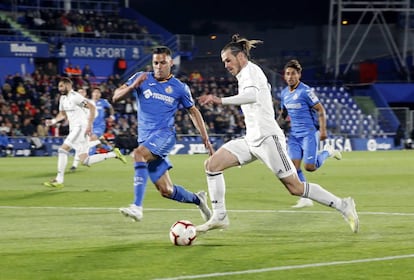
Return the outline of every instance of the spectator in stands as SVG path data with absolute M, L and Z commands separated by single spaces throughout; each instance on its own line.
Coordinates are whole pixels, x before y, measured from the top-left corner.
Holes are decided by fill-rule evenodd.
M 333 157 L 339 160 L 342 158 L 341 153 L 328 144 L 323 148 L 323 151 L 319 152 L 319 142 L 327 139 L 326 118 L 326 114 L 325 109 L 313 89 L 307 85 L 300 81 L 302 71 L 302 67 L 298 61 L 294 59 L 286 63 L 284 70 L 284 76 L 287 86 L 281 92 L 280 114 L 277 120 L 280 122 L 289 115 L 290 129 L 288 137 L 288 153 L 297 171 L 298 177 L 303 182 L 307 182 L 301 168 L 302 160 L 304 160 L 304 166 L 306 171 L 313 172 L 320 168 L 328 157 Z M 300 208 L 314 205 L 311 199 L 301 197 L 293 208 Z
M 82 68 L 81 70 L 80 65 L 76 65 L 73 69 L 72 72 L 72 76 L 75 77 L 81 77 L 82 75 Z
M 74 149 L 79 152 L 79 158 L 83 165 L 89 166 L 93 164 L 98 163 L 110 158 L 116 158 L 125 163 L 127 162 L 125 158 L 118 149 L 108 153 L 89 156 L 88 151 L 89 149 L 87 136 L 92 132 L 92 124 L 95 117 L 95 105 L 89 100 L 73 90 L 73 82 L 68 78 L 66 77 L 61 79 L 58 85 L 58 88 L 61 94 L 60 100 L 59 111 L 58 115 L 54 118 L 46 122 L 47 125 L 54 125 L 64 119 L 68 120 L 71 130 L 61 146 L 58 150 L 58 159 L 57 174 L 55 178 L 48 182 L 43 183 L 45 186 L 53 188 L 62 188 L 63 186 L 65 170 L 68 162 L 68 155 L 71 149 Z
M 246 137 L 233 139 L 222 146 L 205 161 L 205 168 L 210 199 L 212 203 L 213 213 L 209 221 L 196 227 L 197 232 L 201 233 L 214 229 L 226 228 L 229 224 L 225 201 L 226 188 L 223 171 L 232 167 L 244 165 L 259 160 L 267 166 L 291 194 L 310 198 L 325 206 L 334 208 L 342 214 L 354 233 L 358 231 L 359 222 L 354 203 L 352 198 L 341 199 L 323 188 L 318 184 L 300 181 L 293 163 L 288 157 L 285 138 L 283 132 L 277 124 L 273 107 L 271 90 L 266 76 L 261 68 L 250 60 L 250 50 L 262 41 L 246 39 L 235 34 L 232 39 L 221 51 L 221 59 L 225 67 L 238 81 L 238 94 L 230 97 L 220 97 L 210 94 L 200 96 L 198 100 L 201 105 L 209 104 L 240 105 L 245 118 L 246 126 Z
M 67 66 L 66 66 L 64 70 L 64 74 L 68 77 L 72 77 L 74 73 L 74 68 L 72 64 L 72 63 L 69 62 Z
M 88 78 L 93 77 L 95 77 L 94 71 L 91 69 L 89 64 L 86 64 L 82 70 L 82 77 L 86 77 L 84 76 L 88 75 Z
M 40 137 L 44 137 L 49 136 L 49 129 L 46 124 L 46 120 L 43 116 L 41 119 L 41 122 L 37 125 L 36 130 L 37 135 Z
M 208 220 L 210 216 L 210 210 L 207 206 L 207 199 L 205 192 L 193 193 L 178 185 L 172 183 L 168 170 L 172 167 L 167 156 L 173 148 L 176 141 L 176 132 L 174 128 L 174 117 L 177 111 L 181 106 L 187 109 L 195 126 L 201 135 L 203 144 L 211 155 L 214 151 L 208 136 L 203 118 L 193 101 L 189 87 L 180 81 L 171 74 L 173 63 L 172 52 L 167 46 L 153 47 L 152 62 L 154 72 L 137 72 L 123 85 L 115 90 L 112 102 L 117 102 L 132 94 L 134 95 L 139 105 L 137 114 L 138 122 L 138 146 L 134 151 L 135 168 L 134 187 L 134 202 L 128 207 L 119 209 L 124 216 L 129 217 L 136 221 L 140 221 L 143 216 L 143 201 L 149 176 L 162 196 L 179 202 L 196 204 L 199 208 L 204 219 Z
M 33 124 L 32 122 L 32 118 L 28 116 L 25 118 L 24 119 L 23 124 L 21 128 L 21 132 L 26 136 L 30 136 L 34 133 L 36 132 L 36 128 Z
M 45 74 L 49 76 L 55 76 L 59 73 L 57 73 L 57 69 L 55 65 L 50 61 L 49 60 L 43 70 L 43 74 Z
M 195 82 L 201 82 L 203 81 L 203 77 L 201 73 L 197 70 L 194 70 L 194 71 L 190 73 L 189 80 Z

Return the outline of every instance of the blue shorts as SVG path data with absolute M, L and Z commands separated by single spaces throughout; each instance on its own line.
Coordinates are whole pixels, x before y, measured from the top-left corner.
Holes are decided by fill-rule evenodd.
M 153 183 L 154 183 L 167 171 L 173 167 L 168 158 L 168 155 L 173 148 L 176 142 L 176 137 L 175 132 L 171 129 L 160 129 L 151 134 L 149 138 L 138 144 L 144 146 L 153 154 L 160 157 L 158 159 L 148 163 L 148 167 L 149 175 Z
M 309 133 L 308 135 L 301 137 L 297 137 L 290 135 L 288 139 L 288 151 L 289 157 L 293 160 L 298 160 L 302 159 L 305 164 L 316 164 L 317 160 L 317 157 L 319 149 L 319 130 L 314 133 Z
M 106 126 L 93 126 L 93 130 L 92 133 L 97 136 L 98 136 L 98 138 L 104 134 L 106 129 Z

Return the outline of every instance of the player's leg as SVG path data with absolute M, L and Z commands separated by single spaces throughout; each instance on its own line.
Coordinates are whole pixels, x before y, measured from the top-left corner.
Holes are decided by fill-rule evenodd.
M 63 188 L 65 170 L 67 165 L 69 152 L 71 149 L 71 147 L 64 143 L 63 143 L 61 147 L 58 150 L 58 151 L 57 174 L 55 178 L 48 182 L 44 182 L 44 185 L 48 187 L 57 188 Z
M 171 179 L 168 171 L 171 167 L 171 165 L 168 160 L 169 159 L 164 158 L 164 159 L 161 158 L 155 161 L 154 161 L 149 164 L 149 172 L 151 179 L 154 183 L 157 189 L 163 197 L 183 203 L 191 203 L 197 205 L 200 211 L 202 218 L 206 221 L 210 219 L 211 215 L 211 211 L 208 205 L 206 192 L 202 191 L 195 193 L 188 190 L 184 187 L 173 183 Z
M 208 189 L 212 206 L 213 213 L 210 219 L 205 223 L 196 227 L 197 232 L 205 232 L 214 229 L 222 229 L 228 227 L 229 221 L 227 214 L 225 199 L 226 187 L 223 171 L 228 168 L 248 163 L 254 160 L 249 152 L 248 146 L 244 139 L 235 139 L 225 144 L 211 156 L 206 160 L 205 165 Z
M 133 182 L 134 192 L 134 201 L 128 206 L 130 207 L 119 208 L 120 213 L 127 217 L 131 218 L 135 221 L 140 221 L 143 217 L 143 202 L 146 190 L 149 173 L 148 170 L 148 165 L 147 161 L 153 160 L 153 156 L 149 150 L 144 146 L 141 145 L 134 150 L 134 178 Z
M 71 168 L 70 169 L 71 172 L 77 171 L 76 170 L 79 164 L 80 160 L 78 151 L 75 150 L 75 153 Z
M 300 196 L 311 199 L 323 205 L 337 209 L 343 216 L 350 226 L 353 232 L 357 232 L 358 228 L 359 222 L 355 207 L 355 204 L 352 198 L 348 198 L 342 199 L 331 193 L 319 185 L 314 183 L 301 182 L 298 177 L 294 166 L 287 154 L 284 143 L 273 137 L 267 137 L 259 147 L 250 147 L 256 157 L 264 162 L 280 180 L 292 195 Z
M 184 187 L 173 183 L 169 175 L 168 170 L 173 167 L 167 156 L 170 150 L 174 147 L 175 141 L 175 136 L 171 133 L 168 137 L 163 139 L 158 136 L 151 137 L 151 141 L 146 141 L 142 146 L 147 146 L 148 152 L 151 148 L 151 155 L 160 155 L 148 162 L 149 176 L 162 196 L 183 203 L 192 203 L 197 205 L 204 220 L 210 219 L 211 215 L 211 211 L 208 206 L 206 193 L 202 191 L 195 193 L 189 191 Z M 163 141 L 165 141 L 162 146 L 160 145 Z M 157 146 L 163 147 L 158 149 Z
M 76 150 L 86 143 L 87 139 L 86 137 L 85 128 L 81 127 L 74 127 L 67 136 L 64 141 L 62 145 L 58 150 L 58 170 L 56 178 L 50 182 L 45 182 L 44 185 L 50 187 L 59 188 L 63 188 L 64 176 L 65 170 L 68 162 L 68 158 L 69 152 L 72 148 Z
M 295 175 L 291 175 L 280 179 L 292 195 L 300 195 L 304 197 L 307 197 L 323 205 L 334 208 L 339 211 L 350 226 L 352 231 L 357 234 L 359 227 L 359 221 L 355 206 L 354 200 L 350 197 L 342 199 L 333 194 L 325 189 L 321 186 L 315 183 L 304 182 L 300 182 Z
M 167 154 L 174 145 L 175 141 L 175 136 L 173 132 L 169 131 L 160 131 L 159 134 L 155 133 L 149 137 L 146 141 L 140 143 L 138 147 L 134 149 L 134 198 L 134 202 L 127 207 L 118 209 L 124 216 L 132 218 L 135 221 L 140 221 L 143 216 L 143 200 L 145 195 L 149 173 L 149 163 L 159 158 L 159 155 Z M 158 176 L 160 176 L 166 171 L 165 171 Z
M 89 155 L 89 154 L 85 157 L 80 159 L 83 165 L 88 166 L 101 162 L 108 159 L 114 158 L 119 159 L 123 164 L 127 163 L 126 157 L 125 157 L 117 147 L 113 151 L 105 153 Z
M 313 158 L 303 153 L 306 151 L 306 147 L 303 143 L 307 141 L 305 137 L 299 137 L 289 136 L 287 150 L 288 148 L 288 154 L 292 161 L 297 171 L 298 176 L 301 181 L 305 183 L 306 179 L 304 173 L 301 168 L 302 162 L 302 158 L 308 161 L 312 159 L 315 161 L 316 153 Z M 302 197 L 297 200 L 296 204 L 291 207 L 293 208 L 300 208 L 313 206 L 313 201 L 307 198 Z

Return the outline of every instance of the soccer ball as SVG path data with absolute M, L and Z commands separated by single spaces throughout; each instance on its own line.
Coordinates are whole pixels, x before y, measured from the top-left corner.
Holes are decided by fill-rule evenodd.
M 196 238 L 196 229 L 194 225 L 191 221 L 185 220 L 181 220 L 177 221 L 171 226 L 169 234 L 170 239 L 173 244 L 179 246 L 187 246 L 192 245 Z

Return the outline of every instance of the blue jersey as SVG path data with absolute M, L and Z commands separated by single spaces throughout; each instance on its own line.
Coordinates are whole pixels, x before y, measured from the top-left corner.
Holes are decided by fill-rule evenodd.
M 94 121 L 93 126 L 95 128 L 105 129 L 106 127 L 106 110 L 110 108 L 111 108 L 111 104 L 105 99 L 100 99 L 96 101 L 95 102 L 95 103 L 97 111 L 97 115 Z
M 182 106 L 187 109 L 193 107 L 194 103 L 189 87 L 184 83 L 172 76 L 168 79 L 164 81 L 159 81 L 154 78 L 153 72 L 149 72 L 146 80 L 134 92 L 137 102 L 138 136 L 138 142 L 143 142 L 155 131 L 165 129 L 170 129 L 175 132 L 175 115 L 177 110 Z M 126 83 L 128 86 L 132 84 L 134 80 L 142 74 L 142 72 L 138 72 L 131 77 Z
M 304 136 L 310 133 L 316 132 L 319 128 L 319 124 L 318 115 L 316 111 L 311 108 L 320 102 L 313 89 L 304 83 L 300 82 L 297 88 L 292 92 L 290 91 L 289 87 L 284 88 L 281 93 L 281 108 L 287 111 L 290 118 L 291 125 L 290 134 L 294 136 Z

